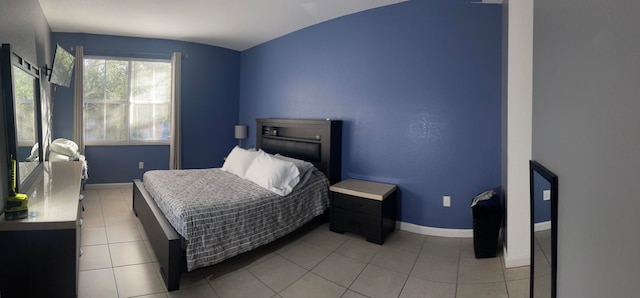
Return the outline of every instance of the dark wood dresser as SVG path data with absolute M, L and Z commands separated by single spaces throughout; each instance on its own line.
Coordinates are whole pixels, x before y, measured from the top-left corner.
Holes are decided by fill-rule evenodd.
M 4 214 L 0 218 L 0 296 L 5 297 L 77 297 L 77 291 L 80 248 L 81 221 L 82 205 L 80 201 L 82 162 L 46 162 L 42 173 L 31 189 L 24 192 L 29 196 L 29 211 L 33 216 L 17 220 L 6 220 Z

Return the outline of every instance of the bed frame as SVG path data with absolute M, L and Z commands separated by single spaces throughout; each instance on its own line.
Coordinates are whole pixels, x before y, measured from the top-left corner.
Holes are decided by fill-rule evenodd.
M 272 154 L 278 153 L 311 162 L 329 178 L 331 185 L 341 180 L 341 158 L 342 120 L 272 119 L 256 119 L 256 147 Z M 168 291 L 178 290 L 181 273 L 186 271 L 186 260 L 185 253 L 181 248 L 182 238 L 170 224 L 149 193 L 145 189 L 141 180 L 137 179 L 133 181 L 133 211 L 140 220 L 149 239 L 150 244 L 158 259 L 160 266 L 160 272 Z

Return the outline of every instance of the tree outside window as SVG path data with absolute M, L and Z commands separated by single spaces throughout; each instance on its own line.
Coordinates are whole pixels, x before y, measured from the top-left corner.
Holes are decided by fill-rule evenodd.
M 170 135 L 171 65 L 170 61 L 122 59 L 98 57 L 84 58 L 83 86 L 84 98 L 84 131 L 87 144 L 157 143 L 168 143 Z

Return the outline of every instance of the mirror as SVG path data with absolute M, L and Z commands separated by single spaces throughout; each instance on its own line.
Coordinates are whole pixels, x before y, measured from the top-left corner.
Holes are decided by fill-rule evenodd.
M 38 175 L 33 175 L 42 164 L 42 150 L 39 145 L 41 138 L 41 130 L 40 121 L 41 117 L 40 96 L 40 72 L 37 66 L 30 63 L 14 52 L 9 44 L 2 44 L 1 60 L 3 95 L 5 105 L 7 137 L 7 154 L 14 157 L 17 162 L 16 173 L 17 185 L 17 191 L 30 184 L 29 182 Z
M 558 177 L 546 168 L 537 162 L 532 160 L 530 164 L 531 239 L 530 288 L 530 297 L 556 297 L 557 223 Z
M 35 147 L 37 143 L 35 93 L 35 78 L 25 71 L 16 66 L 13 66 L 14 82 L 14 100 L 16 129 L 16 137 L 18 145 L 17 155 L 16 159 L 19 163 L 20 170 L 19 172 L 20 176 L 18 181 L 22 183 L 36 167 L 39 162 L 37 150 L 39 146 Z M 31 151 L 35 151 L 33 155 Z

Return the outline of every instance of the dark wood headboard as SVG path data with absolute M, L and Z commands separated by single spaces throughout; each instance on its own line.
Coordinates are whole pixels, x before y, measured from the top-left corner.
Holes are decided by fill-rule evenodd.
M 342 120 L 334 120 L 296 119 L 256 119 L 256 147 L 261 149 L 268 153 L 274 154 L 279 153 L 283 155 L 304 160 L 311 162 L 321 171 L 327 176 L 331 184 L 338 183 L 341 179 L 341 160 Z

